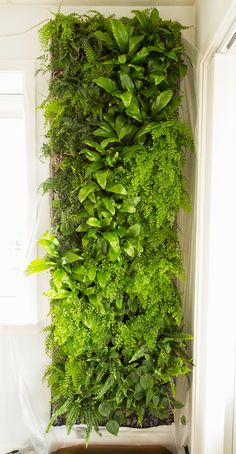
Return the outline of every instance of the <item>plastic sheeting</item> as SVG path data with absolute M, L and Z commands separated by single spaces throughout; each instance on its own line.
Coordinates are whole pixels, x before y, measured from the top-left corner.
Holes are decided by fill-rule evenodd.
M 6 453 L 12 450 L 20 449 L 21 454 L 29 454 L 33 452 L 40 454 L 46 454 L 58 448 L 80 444 L 84 444 L 85 436 L 84 426 L 75 426 L 68 436 L 65 427 L 53 427 L 47 435 L 45 431 L 50 415 L 50 393 L 46 385 L 42 383 L 42 376 L 49 361 L 44 352 L 44 337 L 41 324 L 16 327 L 0 327 L 0 354 L 2 367 L 0 373 L 0 454 Z M 92 432 L 90 443 L 104 444 L 108 442 L 112 444 L 131 444 L 137 446 L 141 444 L 160 444 L 168 448 L 175 454 L 181 454 L 185 452 L 183 448 L 188 440 L 190 429 L 191 406 L 189 385 L 187 380 L 184 376 L 178 383 L 178 397 L 186 403 L 184 410 L 177 412 L 175 423 L 169 426 L 160 426 L 156 428 L 142 429 L 121 428 L 118 437 L 111 436 L 105 429 L 101 427 L 102 437 Z M 184 111 L 193 131 L 195 118 L 193 72 L 191 71 L 184 84 L 185 98 Z M 182 289 L 188 304 L 184 300 L 184 307 L 187 325 L 191 325 L 189 309 L 191 289 Z M 190 222 L 188 229 L 188 241 L 192 239 L 193 226 Z M 183 425 L 180 420 L 183 414 L 186 418 L 187 424 Z M 180 217 L 180 222 L 184 224 L 184 219 Z M 194 52 L 190 48 L 190 53 Z
M 7 360 L 8 357 L 8 370 L 4 371 L 11 380 L 4 383 L 6 387 L 1 397 L 1 407 L 0 411 L 1 423 L 0 439 L 1 443 L 1 454 L 17 449 L 21 449 L 23 454 L 27 454 L 28 448 L 39 454 L 46 454 L 59 448 L 79 444 L 84 444 L 85 438 L 85 430 L 83 425 L 74 427 L 68 436 L 65 427 L 53 427 L 47 435 L 44 430 L 48 422 L 50 409 L 49 398 L 49 392 L 45 384 L 42 384 L 42 375 L 47 363 L 47 359 L 43 351 L 43 340 L 39 324 L 33 326 L 0 328 L 0 344 Z M 93 432 L 89 443 L 106 444 L 131 444 L 135 446 L 143 444 L 160 444 L 170 449 L 175 454 L 182 453 L 181 447 L 182 441 L 178 442 L 176 435 L 176 427 L 174 423 L 170 426 L 163 426 L 147 429 L 139 429 L 121 428 L 118 438 L 111 435 L 101 427 L 102 437 Z M 9 427 L 9 418 L 11 414 L 11 424 Z

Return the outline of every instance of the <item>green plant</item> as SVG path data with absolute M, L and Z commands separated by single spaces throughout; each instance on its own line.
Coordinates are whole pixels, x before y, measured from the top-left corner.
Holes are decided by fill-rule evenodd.
M 52 191 L 53 233 L 46 232 L 39 242 L 46 252 L 44 258 L 34 260 L 27 269 L 27 274 L 50 269 L 51 277 L 49 292 L 51 323 L 49 327 L 46 347 L 53 361 L 45 374 L 52 391 L 52 401 L 55 410 L 48 428 L 60 414 L 65 414 L 68 431 L 78 419 L 87 425 L 87 436 L 93 428 L 99 432 L 99 425 L 105 424 L 109 432 L 116 434 L 128 415 L 135 413 L 141 426 L 146 407 L 160 419 L 165 419 L 170 412 L 182 405 L 175 398 L 175 380 L 178 375 L 187 374 L 191 368 L 191 360 L 186 354 L 186 343 L 192 337 L 183 332 L 181 300 L 175 280 L 183 276 L 181 254 L 176 231 L 176 217 L 180 206 L 187 208 L 189 204 L 182 174 L 186 147 L 193 146 L 189 129 L 178 118 L 178 110 L 181 100 L 179 89 L 180 80 L 186 74 L 181 41 L 181 24 L 174 22 L 161 20 L 156 9 L 135 12 L 132 19 L 106 18 L 97 13 L 84 16 L 58 14 L 41 29 L 40 34 L 45 53 L 42 59 L 42 68 L 51 71 L 52 77 L 49 84 L 49 94 L 42 106 L 48 126 L 47 141 L 43 148 L 44 155 L 50 157 L 53 171 L 51 178 L 43 184 L 44 191 Z

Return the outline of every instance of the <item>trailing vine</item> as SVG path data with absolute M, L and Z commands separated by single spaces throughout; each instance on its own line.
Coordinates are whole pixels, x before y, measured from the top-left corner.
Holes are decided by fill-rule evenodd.
M 189 202 L 182 173 L 186 148 L 192 148 L 191 132 L 178 118 L 178 108 L 181 102 L 179 83 L 186 73 L 181 35 L 182 26 L 178 22 L 162 21 L 156 8 L 143 11 L 135 11 L 132 19 L 106 18 L 96 12 L 85 16 L 56 14 L 40 31 L 41 42 L 45 52 L 41 59 L 43 68 L 52 73 L 49 85 L 49 95 L 42 105 L 48 127 L 47 142 L 43 148 L 44 155 L 51 158 L 53 174 L 43 185 L 44 191 L 52 191 L 52 233 L 46 232 L 39 242 L 45 249 L 45 258 L 34 260 L 27 269 L 27 274 L 50 269 L 51 275 L 49 292 L 51 323 L 48 329 L 46 346 L 52 361 L 45 375 L 52 390 L 53 413 L 48 429 L 58 416 L 64 413 L 69 432 L 78 419 L 87 425 L 87 437 L 92 429 L 99 431 L 99 426 L 105 424 L 109 432 L 116 434 L 129 415 L 136 414 L 141 427 L 146 408 L 157 418 L 164 419 L 181 404 L 175 399 L 175 378 L 191 371 L 191 360 L 186 354 L 186 343 L 192 337 L 183 332 L 181 299 L 175 280 L 183 276 L 182 259 L 176 231 L 176 217 L 180 207 L 188 208 Z

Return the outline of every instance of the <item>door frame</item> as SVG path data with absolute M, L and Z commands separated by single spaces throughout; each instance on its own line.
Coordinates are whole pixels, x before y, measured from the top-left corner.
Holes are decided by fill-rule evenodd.
M 193 374 L 191 450 L 192 454 L 236 454 L 236 433 L 234 425 L 236 419 L 235 376 L 236 365 L 235 358 L 236 354 L 235 331 L 232 322 L 235 312 L 233 305 L 234 300 L 233 285 L 232 255 L 236 250 L 235 242 L 231 245 L 229 238 L 230 232 L 225 233 L 226 228 L 235 223 L 236 219 L 233 210 L 233 194 L 236 194 L 236 184 L 230 180 L 234 157 L 230 152 L 230 136 L 233 141 L 236 124 L 236 113 L 232 99 L 236 99 L 236 55 L 226 47 L 236 31 L 236 1 L 234 1 L 205 54 L 200 56 L 197 72 L 198 113 L 197 140 L 197 183 L 196 200 L 197 218 L 196 251 L 196 267 L 194 349 L 195 368 Z M 227 138 L 227 149 L 222 154 L 222 143 Z M 229 120 L 235 115 L 235 129 Z M 226 298 L 222 302 L 222 296 L 224 289 Z M 224 328 L 224 335 L 217 328 Z M 219 192 L 219 181 L 222 187 Z M 227 214 L 227 224 L 224 215 Z M 227 267 L 231 263 L 230 271 Z M 231 204 L 232 210 L 228 212 Z

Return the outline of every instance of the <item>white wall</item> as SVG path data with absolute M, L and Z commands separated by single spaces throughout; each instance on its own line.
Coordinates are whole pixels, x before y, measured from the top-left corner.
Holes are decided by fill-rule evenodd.
M 194 371 L 194 416 L 192 438 L 193 454 L 232 454 L 232 437 L 234 420 L 233 411 L 234 400 L 235 360 L 235 267 L 236 241 L 233 233 L 236 227 L 236 216 L 233 208 L 235 195 L 235 144 L 236 98 L 236 59 L 234 55 L 215 54 L 206 69 L 206 78 L 202 95 L 204 100 L 202 115 L 198 176 L 199 187 L 198 191 L 197 270 L 197 297 L 195 341 L 195 355 L 196 367 Z
M 49 401 L 49 393 L 46 387 L 41 384 L 41 379 L 48 359 L 44 354 L 43 337 L 40 333 L 42 325 L 45 324 L 45 319 L 48 308 L 44 299 L 40 298 L 39 313 L 39 324 L 31 327 L 15 328 L 8 329 L 0 328 L 1 347 L 0 352 L 1 369 L 0 380 L 1 399 L 0 412 L 0 454 L 21 447 L 32 434 L 33 430 L 37 428 L 39 438 L 43 436 L 43 432 L 48 420 L 50 408 Z M 37 27 L 32 28 L 52 15 L 46 6 L 32 6 L 0 5 L 0 61 L 6 60 L 28 60 L 37 65 L 36 59 L 40 54 L 40 50 L 37 33 Z M 168 7 L 161 6 L 159 10 L 163 18 L 178 20 L 184 24 L 192 27 L 183 32 L 185 36 L 192 44 L 194 37 L 194 8 L 190 6 Z M 130 7 L 126 6 L 120 7 L 99 7 L 96 9 L 106 14 L 129 15 L 134 6 Z M 43 140 L 43 123 L 41 114 L 37 114 L 37 123 L 36 150 L 32 149 L 33 153 L 40 155 L 40 146 Z M 46 95 L 46 84 L 42 77 L 38 77 L 36 83 L 36 104 Z M 47 200 L 45 197 L 39 229 L 39 233 L 48 227 L 49 213 Z M 38 175 L 38 183 L 48 175 L 48 168 L 39 164 Z M 84 7 L 63 7 L 61 11 L 67 13 L 72 11 L 83 12 L 89 9 Z M 40 287 L 45 290 L 47 282 L 45 276 L 41 281 Z M 35 107 L 32 99 L 32 114 L 33 116 Z M 21 402 L 28 402 L 26 406 L 22 407 Z M 28 33 L 20 34 L 27 29 Z M 14 34 L 10 37 L 2 36 Z M 3 366 L 7 361 L 7 367 Z M 27 412 L 22 412 L 23 408 Z
M 227 14 L 232 6 L 235 2 L 235 0 L 196 0 L 195 6 L 196 10 L 196 44 L 201 53 L 204 53 L 209 46 L 214 36 L 217 32 Z

